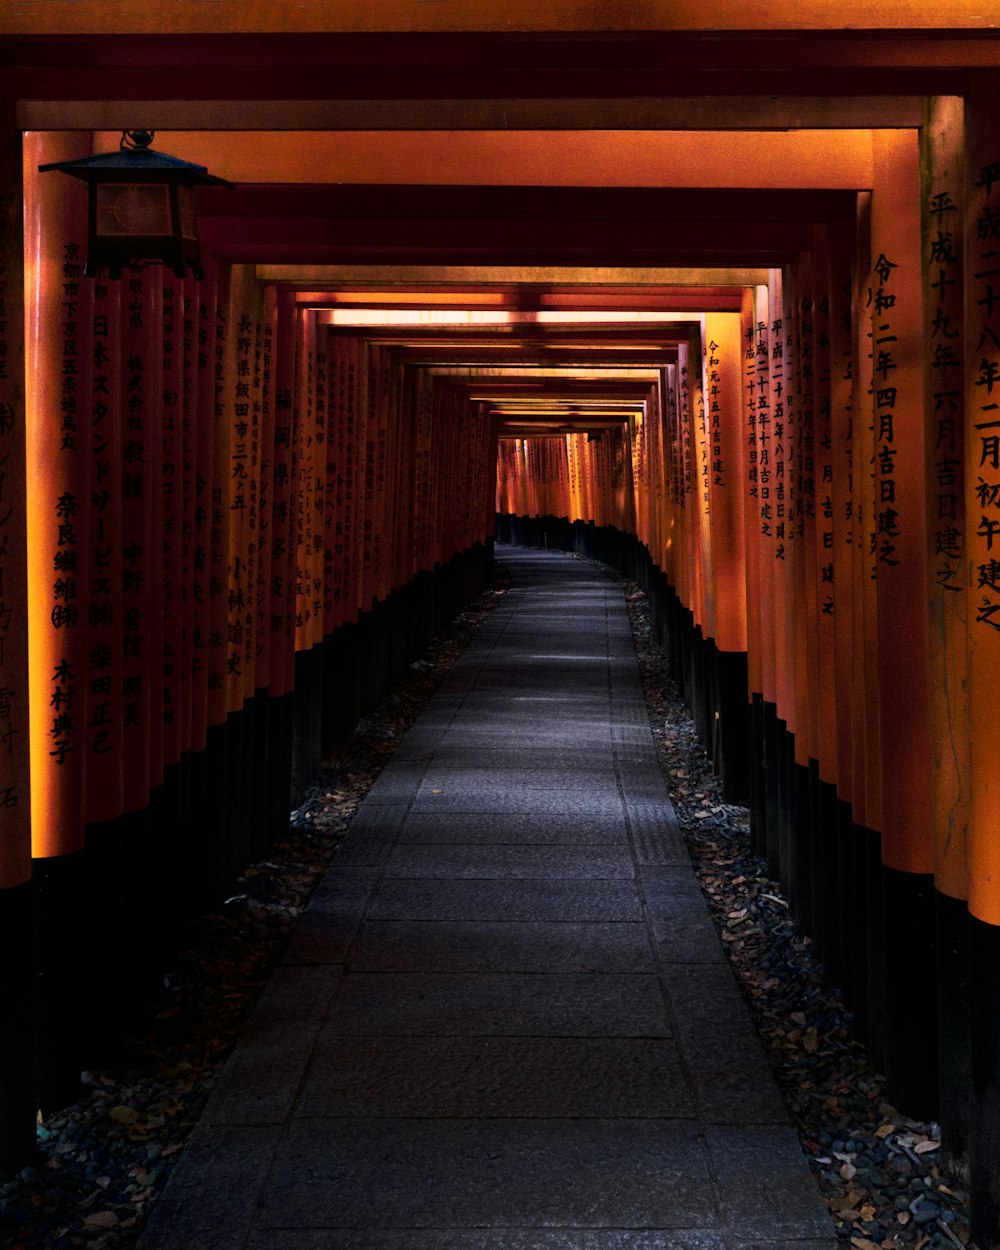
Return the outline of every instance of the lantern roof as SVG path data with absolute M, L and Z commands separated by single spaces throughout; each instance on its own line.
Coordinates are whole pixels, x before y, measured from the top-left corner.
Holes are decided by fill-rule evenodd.
M 144 147 L 127 149 L 70 160 L 39 165 L 39 172 L 60 171 L 89 183 L 99 181 L 170 181 L 183 185 L 219 185 L 232 188 L 235 184 L 209 173 L 205 166 L 186 161 L 176 157 Z

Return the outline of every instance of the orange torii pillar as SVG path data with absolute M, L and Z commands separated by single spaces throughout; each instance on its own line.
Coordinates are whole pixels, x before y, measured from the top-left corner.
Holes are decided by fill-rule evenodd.
M 325 546 L 321 514 L 317 512 L 317 481 L 326 476 L 326 447 L 323 434 L 317 438 L 315 395 L 316 316 L 313 312 L 293 307 L 291 324 L 279 323 L 283 333 L 282 354 L 291 364 L 294 489 L 293 499 L 295 554 L 295 710 L 292 788 L 294 805 L 298 805 L 318 770 L 321 744 L 323 654 L 322 649 L 323 603 L 314 579 L 322 570 Z
M 124 813 L 124 623 L 122 587 L 123 563 L 123 488 L 129 479 L 123 459 L 121 282 L 97 281 L 92 282 L 92 352 L 83 366 L 82 392 L 89 407 L 93 484 L 90 500 L 92 537 L 87 560 L 90 580 L 88 691 L 90 701 L 86 789 L 87 925 L 92 947 L 86 997 L 90 1029 L 99 1042 L 120 1039 L 125 1025 L 126 996 L 121 992 L 128 946 L 123 898 L 125 891 L 125 846 L 128 835 Z
M 124 925 L 129 936 L 127 949 L 139 1003 L 145 998 L 158 963 L 148 959 L 150 945 L 159 939 L 159 913 L 153 902 L 160 878 L 155 863 L 162 837 L 163 721 L 162 510 L 160 496 L 162 481 L 162 271 L 156 266 L 124 273 L 121 292 L 122 416 L 122 453 L 123 463 L 121 580 L 118 599 L 122 612 L 123 677 L 122 700 L 124 825 L 122 843 Z
M 967 1166 L 969 1123 L 969 989 L 968 896 L 969 664 L 966 554 L 965 373 L 962 346 L 965 325 L 963 251 L 965 189 L 963 184 L 964 104 L 958 97 L 935 97 L 925 101 L 925 122 L 921 134 L 921 210 L 924 287 L 925 486 L 928 510 L 926 532 L 930 634 L 929 687 L 933 768 L 931 796 L 935 851 L 940 1110 L 943 1143 L 951 1158 Z
M 769 406 L 766 425 L 758 426 L 762 534 L 767 540 L 762 590 L 772 608 L 774 708 L 766 720 L 765 752 L 772 765 L 767 771 L 768 844 L 775 847 L 781 881 L 786 885 L 797 882 L 794 839 L 790 839 L 790 782 L 794 775 L 794 742 L 797 729 L 795 692 L 796 662 L 795 604 L 793 591 L 794 529 L 789 521 L 794 465 L 792 454 L 796 414 L 795 410 L 793 340 L 789 306 L 791 270 L 770 270 L 768 296 L 770 349 L 768 375 Z
M 748 733 L 747 604 L 745 509 L 746 455 L 744 445 L 741 360 L 742 338 L 740 314 L 735 312 L 705 313 L 706 389 L 705 397 L 708 452 L 708 489 L 711 519 L 713 596 L 715 605 L 714 631 L 709 649 L 717 687 L 712 704 L 719 731 L 713 734 L 713 752 L 721 775 L 724 795 L 730 802 L 745 801 L 749 786 Z
M 87 195 L 81 184 L 61 174 L 38 175 L 37 164 L 89 155 L 89 135 L 27 135 L 24 139 L 27 579 L 32 849 L 35 860 L 36 959 L 42 991 L 37 1006 L 40 1082 L 36 1097 L 43 1110 L 66 1104 L 78 1087 L 81 1063 L 75 1049 L 83 960 L 85 865 L 84 857 L 88 644 L 80 565 L 88 550 L 90 476 L 89 416 L 80 410 L 81 341 L 90 330 L 90 291 L 83 278 L 87 223 Z
M 324 752 L 352 731 L 357 719 L 358 692 L 354 615 L 349 609 L 344 576 L 346 564 L 345 545 L 346 504 L 344 463 L 349 437 L 346 421 L 348 382 L 347 340 L 322 327 L 319 332 L 325 336 L 324 353 L 327 358 L 327 401 L 324 545 L 324 691 L 323 744 Z
M 747 670 L 750 728 L 750 751 L 747 800 L 751 815 L 751 840 L 756 853 L 764 857 L 767 852 L 766 830 L 764 736 L 764 648 L 759 478 L 758 422 L 760 414 L 768 409 L 767 358 L 767 287 L 746 287 L 742 290 L 740 320 L 742 357 L 744 472 L 744 545 L 746 561 Z
M 213 835 L 208 843 L 205 865 L 212 895 L 224 888 L 237 862 L 233 850 L 233 788 L 239 781 L 234 775 L 234 747 L 240 731 L 237 702 L 242 703 L 230 668 L 237 655 L 230 645 L 229 616 L 229 581 L 232 544 L 233 433 L 229 407 L 231 382 L 230 265 L 206 265 L 203 301 L 209 323 L 207 334 L 208 378 L 204 393 L 199 395 L 200 419 L 208 421 L 213 432 L 208 496 L 209 524 L 207 566 L 208 628 L 206 658 L 208 673 L 208 746 L 213 772 L 207 795 L 207 811 L 212 822 Z
M 671 548 L 673 554 L 671 587 L 673 592 L 670 655 L 671 663 L 682 697 L 689 701 L 691 693 L 690 652 L 692 638 L 689 616 L 693 596 L 694 566 L 691 534 L 695 521 L 695 504 L 693 490 L 693 438 L 690 418 L 692 385 L 691 371 L 697 358 L 692 355 L 687 340 L 678 343 L 678 382 L 674 420 L 675 452 L 678 461 L 677 502 Z
M 885 1070 L 893 1095 L 914 1114 L 933 1116 L 937 1107 L 936 1036 L 918 1035 L 907 1016 L 915 996 L 920 993 L 934 954 L 934 845 L 932 811 L 926 520 L 923 336 L 923 284 L 918 139 L 916 131 L 878 131 L 874 132 L 875 184 L 872 195 L 871 290 L 872 399 L 875 445 L 874 511 L 869 524 L 876 578 L 881 777 L 882 906 L 884 910 L 884 992 Z
M 269 570 L 264 593 L 267 616 L 268 694 L 277 719 L 275 755 L 278 759 L 270 806 L 276 832 L 286 818 L 291 801 L 290 788 L 293 752 L 295 656 L 294 643 L 295 584 L 295 552 L 293 420 L 293 360 L 289 363 L 294 312 L 294 295 L 268 287 L 266 301 L 262 382 L 266 412 L 265 425 L 271 432 L 262 467 L 269 478 L 269 492 L 267 557 Z
M 215 652 L 215 598 L 212 588 L 217 578 L 215 559 L 217 519 L 214 501 L 216 444 L 214 339 L 216 318 L 215 264 L 205 261 L 205 281 L 197 283 L 191 278 L 186 283 L 185 348 L 185 417 L 187 450 L 193 456 L 189 588 L 190 600 L 191 756 L 188 770 L 193 831 L 189 842 L 191 909 L 198 911 L 216 898 L 211 865 L 214 840 L 224 818 L 222 774 L 224 735 L 217 722 Z
M 834 484 L 837 470 L 846 470 L 841 454 L 842 442 L 839 429 L 835 440 L 833 413 L 834 375 L 841 362 L 834 355 L 834 328 L 831 320 L 837 310 L 831 273 L 832 233 L 828 225 L 814 226 L 813 275 L 814 460 L 812 469 L 814 481 L 813 580 L 815 599 L 818 716 L 816 730 L 817 757 L 810 778 L 810 820 L 820 835 L 814 880 L 814 940 L 828 966 L 839 965 L 843 911 L 841 907 L 842 840 L 837 795 L 838 766 L 837 703 L 839 695 L 836 665 L 837 641 L 837 605 L 835 595 L 835 554 L 836 550 Z M 850 281 L 842 272 L 839 279 L 842 287 Z
M 226 680 L 231 732 L 227 734 L 230 786 L 228 854 L 232 879 L 264 844 L 265 773 L 255 767 L 255 758 L 266 759 L 264 699 L 256 696 L 256 603 L 259 545 L 257 541 L 260 473 L 260 379 L 254 368 L 260 317 L 260 291 L 252 266 L 234 264 L 229 275 L 226 348 L 221 392 L 222 418 L 229 426 L 229 535 L 227 581 Z
M 31 930 L 31 871 L 26 572 L 25 423 L 24 385 L 23 254 L 21 147 L 12 117 L 0 115 L 5 138 L 0 145 L 0 319 L 0 940 L 4 954 L 0 967 L 0 994 L 6 1007 L 0 1022 L 0 1172 L 8 1174 L 24 1164 L 34 1147 L 36 1103 L 31 1081 L 24 1079 L 32 1065 L 33 1020 L 31 1016 L 33 969 L 28 953 Z
M 855 505 L 852 470 L 858 404 L 854 382 L 858 375 L 856 352 L 854 275 L 858 265 L 855 220 L 843 218 L 830 223 L 827 284 L 829 296 L 829 412 L 832 520 L 822 528 L 824 546 L 828 542 L 833 581 L 822 586 L 821 609 L 825 611 L 828 594 L 832 599 L 834 642 L 832 656 L 827 659 L 833 670 L 837 693 L 834 701 L 837 816 L 837 908 L 842 919 L 836 947 L 828 942 L 826 957 L 850 1004 L 857 1003 L 856 985 L 862 983 L 867 962 L 862 875 L 855 868 L 855 795 L 852 747 L 854 730 L 854 671 L 859 667 L 854 646 L 854 573 Z
M 853 642 L 851 767 L 853 782 L 853 820 L 851 829 L 857 902 L 855 910 L 863 940 L 859 940 L 856 966 L 860 983 L 853 1004 L 859 1033 L 875 1048 L 881 1062 L 883 1041 L 874 1031 L 882 1015 L 872 1015 L 869 1004 L 880 996 L 876 976 L 883 963 L 878 924 L 872 919 L 881 915 L 881 786 L 877 619 L 878 609 L 874 558 L 875 492 L 875 432 L 872 413 L 871 244 L 872 192 L 862 192 L 857 197 L 857 262 L 854 274 L 854 324 L 856 389 L 852 461 L 853 542 L 852 555 L 852 638 Z
M 824 851 L 819 810 L 819 769 L 822 752 L 820 737 L 822 719 L 820 633 L 817 504 L 817 472 L 821 392 L 817 366 L 817 341 L 819 337 L 819 302 L 816 279 L 818 240 L 814 231 L 814 252 L 800 253 L 796 263 L 795 302 L 793 312 L 797 348 L 795 356 L 795 387 L 798 397 L 796 426 L 794 524 L 796 545 L 795 576 L 796 599 L 799 609 L 796 686 L 798 731 L 795 753 L 796 840 L 804 863 L 800 865 L 803 905 L 799 912 L 819 950 L 823 938 L 822 917 Z
M 715 621 L 714 580 L 712 572 L 712 549 L 709 438 L 707 421 L 706 372 L 709 366 L 705 348 L 704 326 L 694 324 L 689 327 L 688 346 L 690 406 L 687 416 L 691 433 L 692 499 L 690 545 L 692 577 L 690 610 L 692 614 L 692 634 L 689 675 L 691 712 L 699 738 L 705 747 L 710 751 L 713 738 L 712 699 L 706 659 L 707 641 L 714 635 Z M 643 488 L 637 476 L 637 493 Z
M 996 833 L 1000 732 L 996 712 L 1000 665 L 1000 145 L 997 141 L 996 120 L 1000 97 L 995 75 L 975 76 L 966 103 L 964 290 L 967 321 L 965 332 L 965 565 L 969 571 L 967 618 L 969 658 L 968 861 L 969 865 L 971 1098 L 970 1169 L 972 1201 L 972 1237 L 989 1245 L 1000 1220 L 1000 1173 L 995 1165 L 1000 1151 L 1000 839 Z

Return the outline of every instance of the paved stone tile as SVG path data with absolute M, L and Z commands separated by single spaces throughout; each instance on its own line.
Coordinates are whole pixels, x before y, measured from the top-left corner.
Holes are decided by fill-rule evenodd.
M 689 865 L 643 865 L 637 869 L 637 877 L 651 914 L 660 915 L 655 906 L 661 903 L 667 906 L 677 897 L 704 899 L 700 886 Z
M 666 963 L 726 964 L 725 955 L 714 923 L 698 884 L 689 869 L 663 868 L 641 868 L 638 883 L 645 896 L 645 909 L 657 958 Z M 653 873 L 661 875 L 650 878 Z
M 627 702 L 620 699 L 614 699 L 611 712 L 612 721 L 615 726 L 632 727 L 649 727 L 648 713 L 644 704 Z
M 301 1097 L 310 1117 L 533 1118 L 692 1118 L 695 1113 L 675 1046 L 668 1040 L 611 1038 L 341 1038 L 326 1033 L 316 1047 Z
M 657 959 L 666 964 L 695 964 L 724 965 L 726 961 L 717 932 L 704 903 L 697 901 L 677 900 L 676 905 L 668 916 L 651 922 L 653 948 Z
M 519 750 L 542 750 L 579 751 L 581 758 L 594 758 L 605 759 L 612 748 L 610 727 L 594 724 L 578 731 L 563 723 L 561 731 L 537 732 L 522 726 L 512 729 L 502 729 L 489 722 L 476 719 L 449 727 L 445 739 L 448 748 L 459 742 L 467 744 L 470 751 L 488 751 L 500 753 L 515 747 Z
M 503 1228 L 492 1231 L 435 1229 L 423 1230 L 362 1231 L 351 1229 L 269 1229 L 264 1232 L 252 1232 L 246 1244 L 246 1250 L 726 1250 L 726 1242 L 719 1232 L 694 1230 L 645 1231 L 629 1229 L 596 1232 L 577 1228 L 557 1230 L 531 1230 Z M 826 1243 L 801 1243 L 801 1250 L 835 1250 L 836 1242 Z M 775 1245 L 773 1250 L 800 1250 L 800 1242 L 781 1246 Z
M 504 747 L 515 743 L 521 748 L 538 745 L 567 749 L 579 743 L 582 747 L 609 746 L 612 742 L 612 729 L 605 716 L 585 719 L 554 715 L 544 718 L 526 711 L 519 717 L 488 716 L 471 709 L 465 709 L 448 724 L 449 733 L 467 738 L 472 748 L 495 742 Z M 650 736 L 648 728 L 644 731 L 646 739 Z M 643 737 L 636 732 L 636 738 L 641 742 Z M 622 728 L 622 735 L 632 733 Z
M 512 974 L 373 974 L 347 973 L 330 1009 L 326 1028 L 344 1035 L 616 1036 L 666 1037 L 670 1032 L 658 978 L 652 975 Z
M 711 1181 L 696 1126 L 689 1121 L 469 1120 L 447 1121 L 311 1119 L 293 1121 L 276 1155 L 257 1226 L 262 1227 L 457 1228 L 470 1227 L 710 1228 L 718 1224 Z
M 658 758 L 656 754 L 654 742 L 650 733 L 646 742 L 640 742 L 627 745 L 617 745 L 614 749 L 614 757 L 623 768 L 632 765 L 644 768 L 655 768 L 660 773 Z
M 738 1240 L 731 1242 L 732 1250 L 843 1250 L 845 1244 L 832 1235 L 817 1239 L 769 1240 L 754 1239 L 750 1240 Z
M 284 964 L 308 964 L 341 963 L 364 915 L 375 882 L 378 878 L 378 870 L 371 868 L 351 868 L 338 866 L 337 870 L 326 874 L 315 890 L 295 930 L 283 957 Z
M 627 802 L 639 806 L 650 804 L 662 805 L 666 802 L 663 776 L 655 765 L 640 765 L 622 762 L 619 767 L 619 774 L 621 790 Z
M 690 865 L 690 856 L 679 830 L 672 807 L 665 803 L 657 804 L 629 803 L 626 809 L 637 863 L 641 865 Z
M 628 847 L 627 830 L 623 811 L 615 818 L 581 816 L 576 814 L 488 813 L 431 813 L 410 811 L 399 833 L 399 844 L 460 844 L 467 845 L 516 844 L 546 846 L 551 845 L 582 847 L 590 845 L 619 844 Z
M 621 748 L 629 749 L 640 748 L 646 749 L 653 740 L 652 732 L 648 722 L 644 725 L 640 723 L 627 725 L 620 723 L 611 726 L 611 735 L 613 744 L 616 749 Z
M 578 847 L 447 845 L 396 846 L 385 865 L 386 877 L 406 877 L 504 879 L 562 879 L 569 878 L 598 879 L 631 879 L 634 875 L 634 866 L 627 847 Z
M 341 967 L 278 967 L 273 974 L 227 1062 L 210 1097 L 201 1122 L 216 1125 L 259 1125 L 283 1123 L 292 1109 L 316 1035 L 342 973 Z
M 478 766 L 466 765 L 439 766 L 436 760 L 427 771 L 420 787 L 420 797 L 438 791 L 445 793 L 468 790 L 472 791 L 549 790 L 617 792 L 618 778 L 612 761 L 606 756 L 604 762 L 583 766 L 578 762 L 576 766 L 569 769 L 546 768 L 539 765 L 528 769 L 513 769 L 507 760 L 494 758 Z
M 393 755 L 393 761 L 400 763 L 419 763 L 429 761 L 435 754 L 448 733 L 448 726 L 425 724 L 421 721 L 410 729 L 400 742 Z
M 334 867 L 368 867 L 377 868 L 383 866 L 395 842 L 395 838 L 389 838 L 359 831 L 349 832 L 334 850 Z
M 614 772 L 614 764 L 609 758 L 606 744 L 590 748 L 573 749 L 541 745 L 530 748 L 521 747 L 520 742 L 510 742 L 504 750 L 480 748 L 457 736 L 449 743 L 442 743 L 434 752 L 435 765 L 444 769 L 456 767 L 491 768 L 495 766 L 512 771 L 560 771 L 565 773 L 588 772 L 596 770 Z
M 454 922 L 369 921 L 364 924 L 348 958 L 348 966 L 354 971 L 383 972 L 553 972 L 636 973 L 653 971 L 654 962 L 644 925 L 624 923 Z
M 708 1128 L 707 1139 L 714 1174 L 718 1185 L 724 1223 L 740 1230 L 743 1237 L 759 1237 L 771 1239 L 818 1238 L 830 1237 L 831 1228 L 830 1217 L 802 1153 L 796 1132 L 790 1127 L 759 1127 L 754 1129 L 736 1128 Z
M 748 1009 L 733 975 L 728 965 L 681 966 L 665 964 L 662 968 L 664 981 L 677 1026 L 678 1039 L 692 1070 L 715 1071 L 723 1069 L 767 1065 L 763 1048 L 752 1025 Z
M 378 777 L 366 796 L 366 802 L 378 804 L 390 804 L 398 802 L 409 802 L 418 790 L 426 772 L 426 765 L 421 762 L 402 761 L 393 758 Z
M 282 1131 L 276 1127 L 199 1127 L 192 1133 L 165 1190 L 156 1203 L 141 1242 L 142 1250 L 239 1250 L 243 1246 Z
M 405 804 L 394 803 L 384 804 L 365 800 L 349 822 L 348 835 L 360 834 L 390 838 L 395 836 L 405 816 Z
M 498 787 L 494 789 L 483 788 L 435 795 L 423 788 L 413 805 L 413 811 L 430 813 L 451 811 L 466 812 L 559 814 L 568 815 L 575 813 L 592 818 L 615 818 L 621 816 L 622 804 L 617 790 L 582 792 L 574 790 L 550 790 L 534 789 L 517 792 Z
M 721 1068 L 712 1065 L 710 1055 L 695 1066 L 691 1080 L 700 1117 L 706 1124 L 744 1126 L 771 1125 L 788 1126 L 788 1113 L 770 1069 L 764 1064 L 739 1068 Z
M 602 880 L 592 882 L 572 878 L 564 880 L 516 878 L 509 881 L 463 880 L 459 888 L 452 880 L 412 879 L 384 880 L 367 913 L 371 920 L 447 920 L 588 922 L 599 921 L 637 922 L 642 920 L 642 908 L 633 882 Z
M 347 832 L 335 851 L 335 862 L 337 866 L 362 866 L 379 867 L 384 863 L 397 836 L 407 811 L 407 803 L 377 804 L 364 801 L 350 822 Z

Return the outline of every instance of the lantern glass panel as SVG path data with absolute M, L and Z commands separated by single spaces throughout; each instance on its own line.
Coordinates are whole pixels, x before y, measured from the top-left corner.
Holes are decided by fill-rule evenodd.
M 179 211 L 180 215 L 181 234 L 184 239 L 196 241 L 198 237 L 196 215 L 194 209 L 193 195 L 190 186 L 178 186 Z
M 152 184 L 104 183 L 96 186 L 96 214 L 95 231 L 98 236 L 172 236 L 172 227 L 169 186 L 165 184 Z

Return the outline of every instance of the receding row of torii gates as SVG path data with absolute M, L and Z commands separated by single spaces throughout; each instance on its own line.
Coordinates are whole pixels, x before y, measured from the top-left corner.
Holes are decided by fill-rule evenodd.
M 213 901 L 286 825 L 290 793 L 449 615 L 485 583 L 494 535 L 599 554 L 644 581 L 679 678 L 731 796 L 750 800 L 756 839 L 850 1005 L 903 1110 L 939 1116 L 951 1157 L 969 1169 L 981 1245 L 1000 1238 L 1000 825 L 994 806 L 1000 770 L 1000 272 L 1000 92 L 930 100 L 922 130 L 872 131 L 872 186 L 858 189 L 855 216 L 815 224 L 812 248 L 742 293 L 742 310 L 692 315 L 638 412 L 601 434 L 498 439 L 497 416 L 467 385 L 478 369 L 416 362 L 383 337 L 334 326 L 296 286 L 262 282 L 254 268 L 207 257 L 202 281 L 145 267 L 116 282 L 83 277 L 86 205 L 69 179 L 37 177 L 37 165 L 89 152 L 89 134 L 26 136 L 23 191 L 0 204 L 0 923 L 3 936 L 2 1145 L 8 1166 L 29 1150 L 37 1113 L 71 1097 L 76 1073 L 124 1035 L 187 919 Z M 4 149 L 6 185 L 20 186 L 21 141 Z

